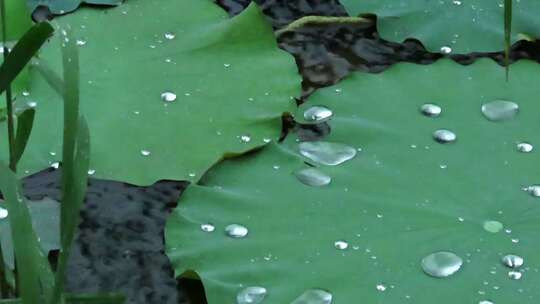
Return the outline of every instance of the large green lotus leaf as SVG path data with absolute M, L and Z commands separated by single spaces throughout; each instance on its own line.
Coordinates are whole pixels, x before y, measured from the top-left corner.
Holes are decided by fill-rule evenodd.
M 80 37 L 81 113 L 88 121 L 92 140 L 91 167 L 99 178 L 118 180 L 140 185 L 149 185 L 160 179 L 197 180 L 212 165 L 226 155 L 243 153 L 280 136 L 282 114 L 294 108 L 294 102 L 291 97 L 299 94 L 301 82 L 293 57 L 278 48 L 271 28 L 258 8 L 253 5 L 241 15 L 231 19 L 210 0 L 131 0 L 120 8 L 105 10 L 83 8 L 72 14 L 57 18 L 59 25 L 77 29 Z M 33 173 L 60 159 L 62 126 L 62 100 L 33 67 L 31 78 L 30 95 L 21 102 L 37 101 L 37 115 L 29 144 L 20 164 L 20 172 Z M 56 36 L 40 55 L 42 64 L 52 67 L 60 74 L 60 39 Z M 177 94 L 175 102 L 163 102 L 161 94 L 168 91 Z
M 97 5 L 104 5 L 113 6 L 121 4 L 124 0 L 27 0 L 27 1 L 32 11 L 39 6 L 45 6 L 49 8 L 52 13 L 57 14 L 63 14 L 71 12 L 77 9 L 82 3 Z
M 450 47 L 455 53 L 485 52 L 500 51 L 504 49 L 504 0 L 410 0 L 406 1 L 384 0 L 340 0 L 351 15 L 367 13 L 376 13 L 378 22 L 377 26 L 382 38 L 400 42 L 408 38 L 415 38 L 420 40 L 429 50 L 438 52 L 444 46 Z M 518 41 L 520 34 L 540 38 L 540 21 L 537 17 L 540 13 L 540 2 L 532 0 L 513 1 L 513 34 L 512 41 Z
M 41 201 L 29 201 L 28 206 L 33 226 L 39 240 L 41 247 L 45 253 L 60 248 L 60 221 L 59 217 L 60 211 L 60 206 L 58 202 L 47 198 Z M 0 240 L 2 247 L 2 252 L 5 263 L 12 269 L 14 269 L 15 261 L 11 229 L 9 221 L 10 218 L 8 214 L 8 217 L 0 220 Z
M 333 178 L 327 187 L 312 187 L 302 184 L 292 172 L 308 167 L 298 152 L 298 144 L 292 137 L 283 145 L 273 144 L 256 153 L 223 162 L 208 172 L 199 185 L 189 187 L 168 221 L 166 232 L 167 251 L 178 275 L 198 275 L 204 284 L 209 303 L 233 303 L 237 293 L 247 286 L 261 286 L 267 289 L 266 304 L 290 303 L 307 289 L 316 288 L 327 290 L 334 295 L 334 304 L 367 303 L 393 304 L 402 303 L 430 304 L 477 303 L 486 299 L 498 303 L 538 303 L 540 275 L 538 271 L 540 243 L 536 234 L 540 227 L 540 201 L 521 188 L 540 181 L 540 173 L 536 168 L 540 155 L 537 151 L 523 153 L 516 151 L 516 141 L 540 142 L 540 108 L 535 91 L 540 66 L 530 62 L 520 62 L 513 66 L 510 82 L 505 84 L 503 69 L 491 60 L 481 60 L 467 67 L 446 60 L 427 66 L 400 64 L 381 74 L 355 74 L 335 87 L 317 91 L 308 102 L 313 105 L 325 105 L 333 109 L 332 132 L 327 141 L 341 143 L 361 150 L 356 157 L 338 166 L 320 166 L 320 170 Z M 433 278 L 423 272 L 421 262 L 424 257 L 437 251 L 451 251 L 463 259 L 461 271 L 447 278 Z M 518 102 L 522 110 L 514 120 L 503 122 L 488 121 L 480 111 L 482 103 L 501 98 Z M 511 280 L 500 259 L 507 254 L 518 254 L 526 260 L 521 280 Z M 457 142 L 440 145 L 432 137 L 432 133 L 439 128 L 448 128 L 457 133 Z M 232 223 L 246 226 L 250 232 L 244 239 L 234 239 L 225 235 L 223 228 Z M 418 109 L 425 102 L 436 102 L 444 111 L 439 118 L 424 117 Z M 199 225 L 211 222 L 216 228 L 214 232 L 203 232 Z M 349 242 L 347 250 L 337 250 L 335 241 Z

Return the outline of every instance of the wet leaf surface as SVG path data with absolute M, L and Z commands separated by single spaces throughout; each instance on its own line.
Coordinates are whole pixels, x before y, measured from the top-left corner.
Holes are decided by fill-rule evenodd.
M 538 225 L 538 199 L 535 186 L 523 192 L 522 187 L 535 184 L 540 175 L 529 167 L 540 160 L 539 154 L 519 152 L 515 143 L 526 140 L 534 144 L 540 139 L 537 134 L 539 106 L 533 93 L 538 64 L 524 61 L 514 64 L 511 81 L 506 84 L 504 69 L 492 61 L 485 59 L 465 67 L 447 59 L 430 65 L 398 64 L 380 74 L 355 73 L 336 86 L 318 91 L 310 97 L 309 104 L 326 106 L 333 110 L 332 131 L 325 141 L 347 145 L 358 150 L 356 157 L 349 159 L 347 150 L 337 147 L 309 148 L 310 154 L 290 136 L 283 145 L 273 144 L 257 153 L 223 162 L 208 172 L 199 185 L 189 186 L 167 224 L 166 235 L 167 251 L 178 275 L 195 270 L 204 283 L 209 303 L 230 303 L 247 286 L 261 286 L 267 290 L 265 303 L 289 303 L 308 289 L 321 288 L 334 294 L 334 303 L 353 303 L 360 297 L 372 303 L 431 303 L 438 301 L 444 303 L 477 303 L 481 301 L 535 303 L 540 295 L 535 287 L 539 279 L 536 265 L 540 262 L 536 253 L 540 247 L 535 235 Z M 508 120 L 494 121 L 486 119 L 481 106 L 498 99 L 509 100 L 519 104 L 519 114 Z M 331 184 L 321 187 L 311 187 L 298 180 L 294 172 L 307 167 L 306 160 L 332 178 Z M 509 270 L 500 260 L 510 252 L 523 257 L 530 266 L 517 269 L 522 275 L 519 280 L 509 278 Z M 450 129 L 457 135 L 457 141 L 441 144 L 434 139 L 433 133 L 440 129 Z M 438 104 L 443 109 L 439 117 L 426 117 L 419 109 L 427 102 Z M 232 224 L 243 225 L 250 232 L 242 238 L 228 237 L 225 228 Z M 320 160 L 327 160 L 333 150 L 335 157 L 344 160 L 342 164 L 319 165 Z M 201 230 L 201 225 L 209 223 L 216 227 L 212 233 Z M 422 83 L 422 90 L 410 90 L 418 84 Z M 513 108 L 498 108 L 502 112 Z

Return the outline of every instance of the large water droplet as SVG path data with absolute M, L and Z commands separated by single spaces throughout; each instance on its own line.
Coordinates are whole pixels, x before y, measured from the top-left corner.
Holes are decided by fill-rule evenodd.
M 349 244 L 347 242 L 340 240 L 341 241 L 336 241 L 334 244 L 335 248 L 341 250 L 346 250 L 348 248 Z
M 527 192 L 532 196 L 536 197 L 540 197 L 540 185 L 533 185 L 522 188 L 522 190 Z
M 519 152 L 528 153 L 532 152 L 534 148 L 532 144 L 526 142 L 522 142 L 517 144 L 517 149 Z
M 331 118 L 333 114 L 331 110 L 329 108 L 322 106 L 313 106 L 305 110 L 303 115 L 306 122 L 311 123 L 321 123 L 327 121 Z
M 501 231 L 504 227 L 504 226 L 501 222 L 497 221 L 485 221 L 483 225 L 483 228 L 487 231 L 491 233 L 497 233 Z
M 327 175 L 318 169 L 316 168 L 305 168 L 295 172 L 295 175 L 299 181 L 306 185 L 316 187 L 320 187 L 328 185 L 331 181 L 331 177 Z
M 144 150 L 144 149 L 140 151 L 142 153 L 140 154 L 144 156 L 148 156 L 152 153 L 148 150 Z
M 433 134 L 433 137 L 437 142 L 442 143 L 449 143 L 454 142 L 457 138 L 456 134 L 453 132 L 449 130 L 443 129 L 438 129 L 440 130 L 436 130 Z
M 177 98 L 177 95 L 175 93 L 168 91 L 161 93 L 161 97 L 162 101 L 170 103 L 170 102 L 174 102 Z
M 523 274 L 521 273 L 523 272 L 515 271 L 509 271 L 508 273 L 508 277 L 511 279 L 515 280 L 519 280 L 521 279 Z
M 444 46 L 440 48 L 441 53 L 447 55 L 451 53 L 452 52 L 452 48 L 451 48 L 448 46 Z
M 386 291 L 387 287 L 383 284 L 377 284 L 376 287 L 377 290 L 381 292 L 382 292 Z
M 211 224 L 207 223 L 208 224 L 201 224 L 200 228 L 201 228 L 202 231 L 207 232 L 213 232 L 215 230 L 215 226 Z
M 324 290 L 320 289 L 312 289 L 305 291 L 302 295 L 295 299 L 291 304 L 331 304 L 332 302 L 332 298 L 333 298 L 332 294 Z
M 487 300 L 482 300 L 477 303 L 479 304 L 495 304 L 494 302 Z
M 4 219 L 8 217 L 8 210 L 2 207 L 0 207 L 0 219 Z
M 251 137 L 248 135 L 241 135 L 240 138 L 241 142 L 245 143 L 249 143 L 251 141 Z
M 441 114 L 442 110 L 441 107 L 435 104 L 425 104 L 421 106 L 420 111 L 426 116 L 433 117 L 437 117 Z
M 482 105 L 481 110 L 483 114 L 488 120 L 493 121 L 503 121 L 508 120 L 514 118 L 518 114 L 519 110 L 519 106 L 514 102 L 502 100 L 496 100 Z
M 421 265 L 424 272 L 429 275 L 438 278 L 442 278 L 450 276 L 459 271 L 463 263 L 463 261 L 460 257 L 455 254 L 451 252 L 442 251 L 440 252 L 433 253 L 427 256 L 421 261 Z
M 299 149 L 301 154 L 306 157 L 314 161 L 324 165 L 329 165 L 333 166 L 338 165 L 355 157 L 357 152 L 354 148 L 343 144 L 320 141 L 316 142 L 303 142 L 299 144 Z
M 262 302 L 266 296 L 267 292 L 266 288 L 262 287 L 255 286 L 251 287 L 248 287 L 240 291 L 237 295 L 237 304 L 257 304 L 262 303 Z
M 241 238 L 245 237 L 248 233 L 248 231 L 247 227 L 237 224 L 230 224 L 232 225 L 228 225 L 225 229 L 226 234 L 230 237 L 235 238 Z
M 173 40 L 176 37 L 174 33 L 170 32 L 168 32 L 164 34 L 165 39 L 169 40 Z
M 513 268 L 513 269 L 521 267 L 524 263 L 524 259 L 521 257 L 516 255 L 510 254 L 505 256 L 504 256 L 501 261 L 506 267 Z

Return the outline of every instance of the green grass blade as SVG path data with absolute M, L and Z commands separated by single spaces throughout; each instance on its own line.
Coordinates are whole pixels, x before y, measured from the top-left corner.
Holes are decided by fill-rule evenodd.
M 62 45 L 64 72 L 64 86 L 62 91 L 64 100 L 64 122 L 62 178 L 63 190 L 61 212 L 61 251 L 58 263 L 54 292 L 49 300 L 49 304 L 55 304 L 60 300 L 64 285 L 64 274 L 73 238 L 79 219 L 79 213 L 86 190 L 88 175 L 90 142 L 88 126 L 85 119 L 79 116 L 79 72 L 78 49 L 69 31 L 62 31 L 63 39 Z
M 23 304 L 31 304 L 40 303 L 41 295 L 41 287 L 39 281 L 39 259 L 38 254 L 40 251 L 37 238 L 32 227 L 30 215 L 19 183 L 14 173 L 6 166 L 0 163 L 0 188 L 4 196 L 10 220 L 13 244 L 16 256 L 16 265 L 17 267 L 19 288 Z
M 510 62 L 511 35 L 512 31 L 512 0 L 504 0 L 504 25 L 505 47 L 505 64 L 506 80 L 508 81 L 509 76 Z
M 54 31 L 51 25 L 46 22 L 42 22 L 35 25 L 20 39 L 6 58 L 0 69 L 0 95 L 8 88 L 10 84 L 22 70 L 41 47 L 44 44 Z
M 15 156 L 14 156 L 16 164 L 19 161 L 23 154 L 26 147 L 32 130 L 35 114 L 35 109 L 30 108 L 27 109 L 18 116 L 16 133 L 15 140 L 15 148 L 14 150 Z

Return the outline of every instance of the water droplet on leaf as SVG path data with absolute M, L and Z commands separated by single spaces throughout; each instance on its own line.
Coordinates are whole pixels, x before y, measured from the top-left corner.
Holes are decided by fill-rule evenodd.
M 316 142 L 303 142 L 299 144 L 299 149 L 301 154 L 306 157 L 318 163 L 325 165 L 329 165 L 333 166 L 338 165 L 355 157 L 357 152 L 354 148 L 343 144 L 320 141 Z
M 446 54 L 446 55 L 451 53 L 452 52 L 452 48 L 451 48 L 448 46 L 445 46 L 441 47 L 440 51 L 442 52 L 440 53 Z
M 161 93 L 161 100 L 168 103 L 174 102 L 177 98 L 177 95 L 175 93 L 168 91 Z
M 437 142 L 442 143 L 449 143 L 454 142 L 457 138 L 456 134 L 453 132 L 449 130 L 443 129 L 439 129 L 433 133 L 433 137 Z
M 527 153 L 532 152 L 534 148 L 532 144 L 526 142 L 522 142 L 517 144 L 517 148 L 519 152 Z
M 241 135 L 240 138 L 241 141 L 245 143 L 249 143 L 251 141 L 251 137 L 248 135 Z
M 8 217 L 8 210 L 2 207 L 0 207 L 0 219 L 4 219 Z
M 481 110 L 483 114 L 488 120 L 493 121 L 503 121 L 508 120 L 514 118 L 518 114 L 519 108 L 518 104 L 514 102 L 502 100 L 496 100 L 482 105 Z
M 331 181 L 331 177 L 322 172 L 316 168 L 305 168 L 295 172 L 295 175 L 299 181 L 306 185 L 315 187 L 319 187 L 328 185 Z
M 237 304 L 257 304 L 262 303 L 262 302 L 266 296 L 267 292 L 266 288 L 262 287 L 255 286 L 253 287 L 248 287 L 240 291 L 237 295 Z
M 421 106 L 420 111 L 426 116 L 433 117 L 437 117 L 441 115 L 442 110 L 440 106 L 433 104 L 425 104 Z
M 292 302 L 291 304 L 331 304 L 332 302 L 332 298 L 333 298 L 332 294 L 324 290 L 320 289 L 311 289 L 306 291 Z
M 511 279 L 516 280 L 520 280 L 522 277 L 522 273 L 518 271 L 509 271 L 508 273 L 508 277 Z
M 322 106 L 314 106 L 305 110 L 303 115 L 306 122 L 311 123 L 321 123 L 327 121 L 332 117 L 333 113 L 331 110 L 326 107 Z
M 536 197 L 540 197 L 540 185 L 533 185 L 522 188 L 521 189 L 529 193 L 531 196 Z
M 141 155 L 145 156 L 149 156 L 151 153 L 150 151 L 146 150 L 142 150 L 140 151 Z
M 504 226 L 501 222 L 495 221 L 485 221 L 483 225 L 484 230 L 485 230 L 491 233 L 497 233 L 501 231 L 504 227 Z
M 424 272 L 429 275 L 438 278 L 442 278 L 450 276 L 459 271 L 463 263 L 462 259 L 454 253 L 445 251 L 433 253 L 427 256 L 421 261 L 421 265 Z
M 347 242 L 343 241 L 336 241 L 334 244 L 335 248 L 341 250 L 346 250 L 348 248 L 349 244 Z
M 510 254 L 505 256 L 504 256 L 501 261 L 506 267 L 513 268 L 513 269 L 521 267 L 524 263 L 524 259 L 521 257 L 516 255 Z
M 173 40 L 176 37 L 174 33 L 168 32 L 164 34 L 165 39 L 169 40 Z
M 225 229 L 226 234 L 230 237 L 235 238 L 242 238 L 248 235 L 248 231 L 247 227 L 237 224 L 230 224 L 232 225 L 228 225 Z
M 207 224 L 209 223 L 205 224 L 200 224 L 202 225 L 200 227 L 202 231 L 207 232 L 213 232 L 215 230 L 215 226 L 211 224 Z

